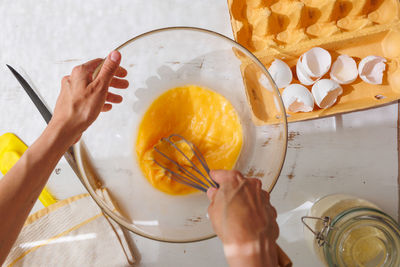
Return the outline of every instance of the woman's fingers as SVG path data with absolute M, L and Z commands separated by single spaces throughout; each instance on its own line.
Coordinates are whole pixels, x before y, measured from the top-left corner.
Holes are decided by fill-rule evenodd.
M 109 65 L 113 65 L 109 63 L 108 57 L 104 63 L 102 58 L 98 58 L 89 61 L 79 66 L 76 66 L 73 71 L 76 76 L 80 75 L 83 76 L 79 79 L 91 82 L 92 76 L 95 70 L 102 64 L 103 64 L 102 69 L 108 69 L 108 72 L 113 72 L 112 71 L 112 67 L 107 66 Z M 115 78 L 113 76 L 110 86 L 116 88 L 123 89 L 127 88 L 129 84 L 126 80 Z M 114 76 L 122 78 L 126 77 L 127 73 L 126 69 L 120 66 L 119 65 L 114 74 Z M 106 76 L 105 72 L 107 72 L 103 70 L 101 75 Z M 118 52 L 116 53 L 120 56 Z M 121 59 L 117 59 L 118 61 Z M 106 66 L 103 65 L 106 64 Z
M 267 191 L 263 190 L 263 193 L 267 202 L 269 203 L 270 199 L 270 195 Z
M 107 85 L 108 86 L 113 78 L 116 72 L 119 68 L 119 66 L 121 59 L 121 54 L 117 51 L 112 51 L 105 60 L 96 79 L 104 85 L 103 88 L 99 88 L 103 90 L 109 89 L 105 86 Z
M 104 112 L 110 111 L 112 108 L 112 104 L 107 103 L 105 104 L 104 104 L 101 111 Z
M 255 178 L 247 178 L 247 181 L 251 183 L 256 189 L 261 189 L 262 185 L 262 183 L 259 179 Z
M 64 86 L 69 86 L 70 82 L 70 75 L 66 75 L 68 76 L 64 76 L 61 81 L 61 85 Z
M 271 205 L 270 200 L 270 196 L 268 192 L 264 190 L 262 190 L 262 195 L 263 199 L 262 199 L 266 209 L 268 213 L 272 215 L 276 220 L 277 217 L 277 212 L 275 208 Z
M 114 88 L 122 89 L 126 89 L 129 85 L 129 82 L 127 80 L 123 79 L 116 78 L 114 77 L 111 81 L 110 86 Z
M 208 199 L 212 202 L 214 199 L 216 192 L 217 194 L 218 189 L 214 188 L 215 187 L 210 187 L 207 191 L 207 195 Z
M 96 69 L 98 67 L 103 63 L 103 59 L 99 58 L 98 58 L 91 60 L 83 64 L 82 64 L 85 69 L 87 72 L 92 74 Z M 121 78 L 126 77 L 127 73 L 127 70 L 124 68 L 120 66 L 119 66 L 114 75 Z
M 82 65 L 88 73 L 92 74 L 98 66 L 102 63 L 103 59 L 99 58 L 95 59 L 94 59 L 87 62 Z
M 235 171 L 221 170 L 210 170 L 210 175 L 213 179 L 215 181 L 222 187 L 226 185 L 231 185 L 232 187 L 236 187 L 239 183 L 240 180 L 244 179 L 240 172 L 233 170 Z
M 116 76 L 122 78 L 127 76 L 127 70 L 124 68 L 120 66 L 119 67 L 116 72 L 115 75 Z
M 122 96 L 108 92 L 106 99 L 107 102 L 116 103 L 121 103 L 123 99 Z
M 269 205 L 270 210 L 276 220 L 277 217 L 277 212 L 275 208 L 273 206 Z

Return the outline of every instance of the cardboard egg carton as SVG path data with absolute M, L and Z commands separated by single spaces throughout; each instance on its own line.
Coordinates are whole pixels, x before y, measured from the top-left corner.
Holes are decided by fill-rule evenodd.
M 314 111 L 306 113 L 292 113 L 288 115 L 288 121 L 297 121 L 321 117 L 368 108 L 384 104 L 400 99 L 400 2 L 395 0 L 236 0 L 228 0 L 232 27 L 235 40 L 247 48 L 268 68 L 275 58 L 283 60 L 291 67 L 294 78 L 293 83 L 300 83 L 297 79 L 295 68 L 299 56 L 313 47 L 323 47 L 331 53 L 333 63 L 339 55 L 346 54 L 354 58 L 358 64 L 361 59 L 369 55 L 375 55 L 385 57 L 387 61 L 382 85 L 374 85 L 365 83 L 359 78 L 351 84 L 342 86 L 344 92 L 335 105 L 327 109 L 320 109 L 316 106 Z M 329 78 L 329 73 L 323 78 Z M 262 119 L 267 122 L 267 118 Z

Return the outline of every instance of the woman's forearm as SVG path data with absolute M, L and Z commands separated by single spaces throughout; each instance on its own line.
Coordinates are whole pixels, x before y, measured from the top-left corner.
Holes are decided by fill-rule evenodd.
M 21 158 L 15 165 L 0 181 L 0 266 L 3 262 L 16 239 L 29 213 L 58 161 L 67 150 L 94 121 L 101 111 L 109 111 L 113 105 L 122 101 L 122 97 L 117 94 L 108 92 L 109 86 L 125 90 L 129 84 L 127 80 L 121 79 L 127 75 L 127 71 L 119 65 L 121 58 L 121 54 L 114 50 L 105 60 L 99 59 L 92 60 L 74 68 L 71 74 L 62 79 L 60 95 L 57 100 L 52 119 L 43 133 L 35 143 L 29 147 Z M 96 78 L 92 78 L 94 71 L 102 62 L 102 66 Z
M 242 266 L 257 267 L 270 266 L 272 267 L 277 266 L 276 244 L 274 240 L 268 240 L 266 236 L 262 236 L 259 240 L 242 244 L 232 244 L 224 245 L 224 252 L 228 263 L 230 267 L 238 267 Z
M 73 142 L 76 136 L 63 129 L 61 125 L 51 122 L 36 142 L 29 147 L 18 162 L 14 166 L 0 181 L 0 265 L 5 259 L 8 253 L 16 239 L 23 225 L 33 206 L 45 185 L 52 171 L 62 156 Z

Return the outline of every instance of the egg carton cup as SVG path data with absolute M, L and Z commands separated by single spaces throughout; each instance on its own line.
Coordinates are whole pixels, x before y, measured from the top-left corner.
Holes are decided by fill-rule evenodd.
M 355 59 L 357 66 L 364 57 L 372 55 L 384 57 L 387 61 L 382 84 L 377 85 L 364 82 L 359 76 L 352 84 L 342 85 L 343 91 L 336 104 L 326 109 L 322 109 L 316 106 L 312 112 L 288 113 L 288 122 L 305 120 L 380 106 L 400 99 L 400 22 L 399 18 L 400 4 L 398 0 L 289 0 L 228 0 L 232 27 L 235 40 L 247 48 L 268 68 L 275 59 L 279 59 L 287 63 L 293 72 L 293 83 L 299 83 L 296 72 L 296 63 L 302 54 L 314 47 L 322 47 L 330 52 L 333 62 L 341 55 L 347 55 Z M 251 80 L 256 78 L 254 73 L 250 74 L 252 67 L 244 61 L 241 67 L 248 98 L 252 106 L 254 119 L 267 123 L 273 123 L 277 119 L 273 116 L 266 116 L 267 112 L 262 112 L 266 105 L 257 107 L 257 103 L 266 103 L 261 98 L 268 94 L 263 93 L 264 88 L 257 87 Z M 321 78 L 329 78 L 329 72 Z M 306 87 L 311 90 L 311 86 Z

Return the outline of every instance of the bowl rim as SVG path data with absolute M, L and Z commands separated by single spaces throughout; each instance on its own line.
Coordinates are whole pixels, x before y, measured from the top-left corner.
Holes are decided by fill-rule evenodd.
M 130 39 L 113 50 L 119 50 L 131 43 L 139 39 L 162 32 L 173 31 L 196 31 L 212 35 L 223 39 L 229 42 L 234 46 L 236 46 L 250 58 L 252 59 L 254 63 L 266 73 L 272 82 L 275 90 L 279 98 L 279 104 L 283 114 L 284 135 L 283 140 L 285 143 L 285 147 L 282 156 L 281 165 L 277 174 L 272 183 L 268 189 L 268 192 L 271 193 L 279 178 L 283 168 L 287 152 L 288 136 L 288 132 L 287 115 L 280 92 L 275 82 L 266 68 L 257 57 L 252 54 L 248 49 L 234 40 L 224 35 L 214 31 L 197 27 L 185 26 L 175 26 L 171 27 L 167 27 L 151 30 L 138 35 Z M 81 139 L 78 143 L 74 144 L 74 154 L 80 176 L 79 178 L 93 199 L 106 215 L 112 218 L 115 222 L 133 233 L 146 238 L 157 241 L 169 243 L 192 243 L 207 240 L 216 237 L 215 233 L 199 238 L 179 239 L 163 238 L 150 235 L 137 228 L 132 223 L 128 223 L 121 219 L 114 213 L 94 190 L 84 170 L 85 170 L 82 163 L 81 148 L 86 149 L 83 141 Z M 93 76 L 96 77 L 105 59 L 103 61 L 95 71 Z

